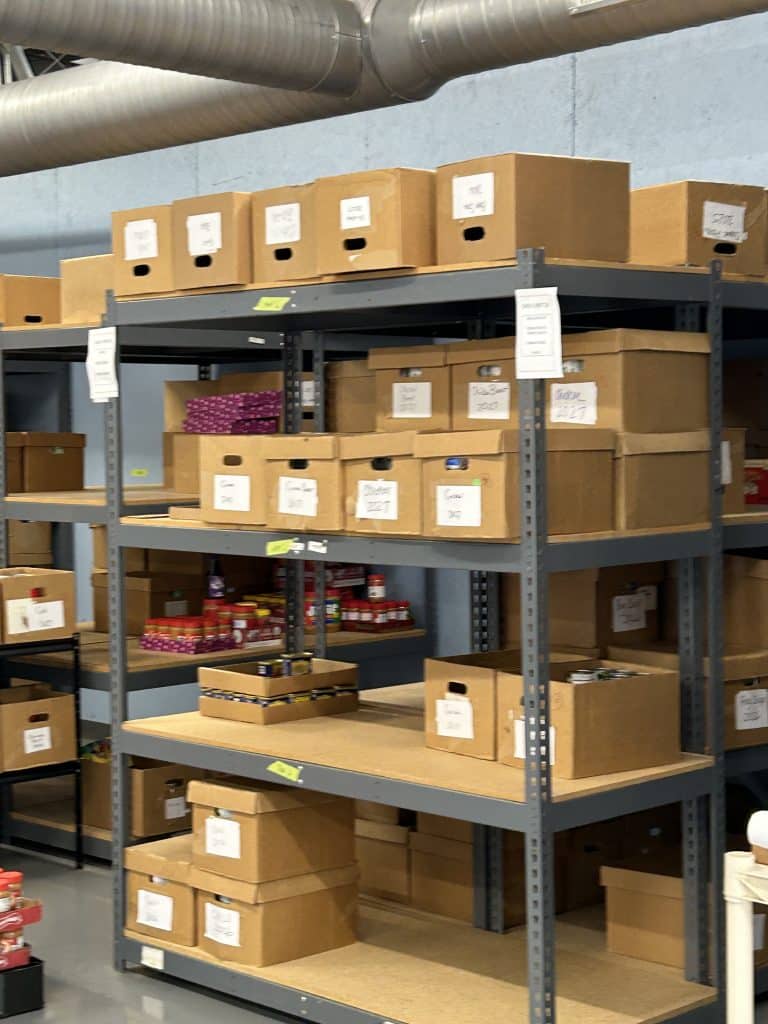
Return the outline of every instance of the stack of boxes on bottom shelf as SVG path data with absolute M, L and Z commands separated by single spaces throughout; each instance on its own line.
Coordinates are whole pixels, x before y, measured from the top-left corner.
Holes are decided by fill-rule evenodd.
M 43 962 L 31 955 L 31 947 L 25 940 L 25 927 L 41 922 L 43 910 L 41 902 L 24 896 L 24 875 L 20 871 L 0 871 L 0 1017 L 4 1018 L 40 1009 L 43 1005 Z

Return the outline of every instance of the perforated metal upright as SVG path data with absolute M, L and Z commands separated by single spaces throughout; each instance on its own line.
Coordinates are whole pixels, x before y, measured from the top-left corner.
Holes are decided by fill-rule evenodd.
M 301 433 L 303 409 L 301 386 L 302 379 L 304 338 L 301 334 L 289 333 L 284 336 L 283 364 L 284 382 L 284 414 L 285 433 Z M 305 564 L 303 560 L 288 558 L 285 563 L 286 639 L 286 650 L 293 653 L 303 651 L 305 646 L 304 629 L 304 612 Z

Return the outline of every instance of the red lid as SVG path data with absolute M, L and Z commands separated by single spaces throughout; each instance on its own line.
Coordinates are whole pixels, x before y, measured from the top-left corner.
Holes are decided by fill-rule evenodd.
M 326 597 L 333 597 L 335 598 L 340 596 L 340 590 L 333 588 L 331 588 L 326 590 Z
M 383 574 L 371 574 L 367 577 L 369 581 L 380 581 L 384 582 L 385 578 Z
M 21 884 L 24 878 L 23 873 L 15 871 L 8 871 L 0 873 L 0 880 L 4 880 L 7 885 Z

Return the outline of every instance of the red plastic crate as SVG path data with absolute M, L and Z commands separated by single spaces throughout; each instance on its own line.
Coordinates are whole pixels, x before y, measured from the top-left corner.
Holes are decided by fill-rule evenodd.
M 42 905 L 39 901 L 25 900 L 23 907 L 8 911 L 0 914 L 0 932 L 13 931 L 41 922 L 42 917 Z

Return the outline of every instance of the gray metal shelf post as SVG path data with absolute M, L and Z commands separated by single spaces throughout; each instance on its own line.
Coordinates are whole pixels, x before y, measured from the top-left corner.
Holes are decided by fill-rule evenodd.
M 7 568 L 9 561 L 9 544 L 8 521 L 5 506 L 7 494 L 7 472 L 6 415 L 6 384 L 4 358 L 4 353 L 0 349 L 0 437 L 3 441 L 0 445 L 0 495 L 2 499 L 2 511 L 0 515 L 0 568 Z
M 313 375 L 313 415 L 315 432 L 324 433 L 326 429 L 325 372 L 325 335 L 321 332 L 311 332 L 307 340 L 307 348 L 311 342 Z M 324 563 L 316 561 L 314 567 L 315 615 L 314 652 L 317 657 L 327 658 L 326 597 L 326 576 Z
M 301 433 L 303 410 L 301 387 L 303 364 L 303 335 L 294 333 L 285 334 L 283 355 L 284 377 L 284 429 L 287 434 Z M 304 629 L 304 616 L 305 564 L 303 560 L 293 559 L 285 559 L 286 639 L 286 650 L 293 653 L 303 651 L 305 646 Z

